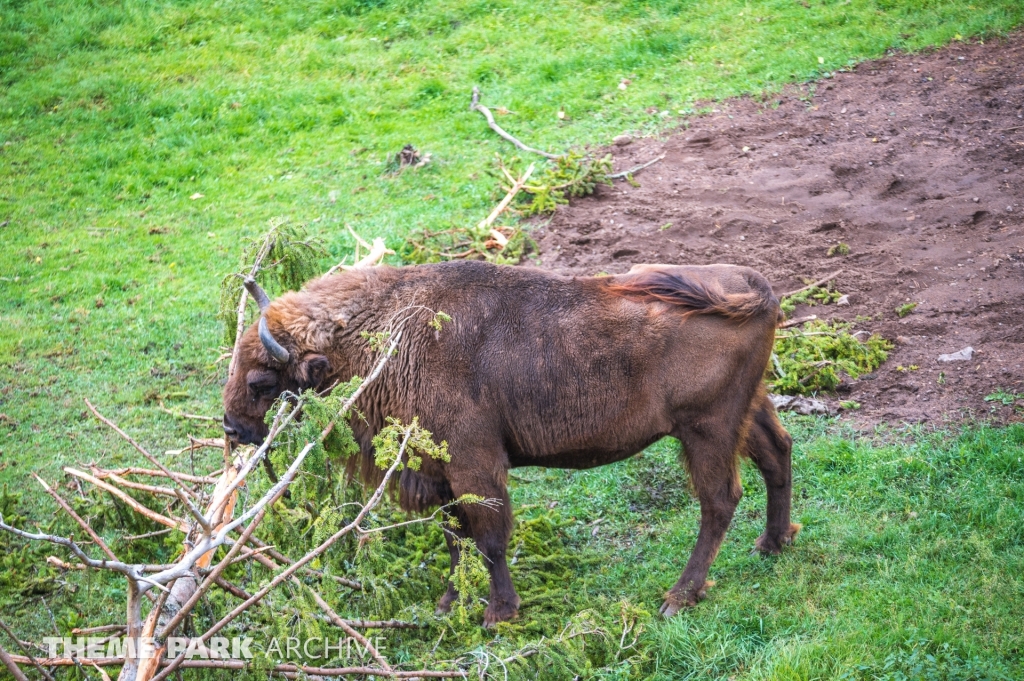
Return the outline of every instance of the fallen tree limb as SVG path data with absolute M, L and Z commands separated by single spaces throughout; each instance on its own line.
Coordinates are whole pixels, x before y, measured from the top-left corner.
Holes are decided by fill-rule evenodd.
M 249 599 L 237 606 L 209 628 L 199 639 L 204 644 L 213 636 L 241 614 L 260 601 L 271 591 L 289 578 L 302 567 L 322 554 L 340 539 L 353 531 L 365 517 L 381 500 L 389 482 L 401 463 L 411 432 L 411 427 L 407 432 L 394 462 L 385 474 L 381 483 L 353 521 L 339 530 L 296 562 L 275 576 L 272 580 Z M 163 681 L 186 660 L 184 651 L 151 680 Z M 346 404 L 353 402 L 360 391 L 358 389 Z M 305 455 L 301 453 L 295 458 L 300 464 Z M 295 463 L 288 473 L 294 475 Z M 334 421 L 325 430 L 332 431 Z M 312 448 L 312 443 L 303 450 L 305 452 Z M 367 385 L 369 378 L 360 387 Z M 390 353 L 381 358 L 386 360 Z M 378 362 L 378 367 L 382 368 L 382 363 Z M 397 336 L 392 346 L 398 341 Z M 344 409 L 340 413 L 344 413 L 348 410 Z M 289 477 L 287 473 L 283 481 Z
M 553 154 L 528 146 L 500 127 L 496 122 L 493 115 L 487 107 L 479 103 L 480 92 L 478 88 L 474 86 L 472 93 L 470 111 L 479 111 L 485 118 L 490 128 L 500 136 L 522 150 L 527 152 L 536 154 L 552 160 L 560 158 L 563 155 L 557 154 Z
M 338 270 L 349 271 L 355 269 L 377 266 L 386 254 L 395 255 L 394 251 L 387 248 L 383 239 L 375 238 L 372 244 L 368 243 L 350 227 L 347 223 L 346 228 L 356 241 L 355 260 L 354 265 L 344 265 L 344 259 L 330 268 L 322 277 L 328 277 Z M 359 250 L 360 246 L 368 250 L 368 254 L 364 257 L 359 259 Z

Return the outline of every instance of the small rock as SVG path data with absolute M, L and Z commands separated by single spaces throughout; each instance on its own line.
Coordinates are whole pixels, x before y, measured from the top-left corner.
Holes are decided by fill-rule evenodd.
M 910 340 L 910 339 L 904 336 L 897 336 L 896 339 L 897 344 L 902 345 L 909 345 L 911 341 Z
M 614 137 L 613 142 L 616 146 L 626 146 L 632 143 L 633 139 L 629 134 L 622 134 Z
M 776 409 L 781 410 L 790 410 L 802 415 L 810 415 L 817 414 L 830 415 L 834 412 L 824 401 L 812 398 L 800 396 L 793 396 L 769 394 L 769 396 Z
M 836 306 L 849 306 L 850 304 L 849 295 L 842 295 L 836 302 Z
M 938 355 L 938 361 L 943 362 L 968 361 L 972 359 L 974 352 L 973 347 L 968 346 L 954 353 Z
M 980 198 L 979 197 L 975 197 L 971 199 L 974 203 L 978 203 L 980 202 Z

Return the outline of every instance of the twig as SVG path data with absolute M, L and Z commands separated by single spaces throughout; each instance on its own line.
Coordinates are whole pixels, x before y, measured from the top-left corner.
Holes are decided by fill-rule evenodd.
M 188 533 L 190 527 L 182 520 L 165 516 L 144 506 L 132 497 L 120 489 L 101 480 L 89 474 L 70 467 L 64 467 L 63 470 L 70 475 L 83 479 L 110 493 L 128 505 L 138 513 L 160 524 Z
M 81 518 L 65 500 L 54 490 L 37 474 L 33 473 L 33 476 L 45 490 L 58 504 L 63 509 L 81 526 L 100 549 L 112 560 L 118 560 L 116 556 L 101 538 L 85 520 Z
M 472 93 L 470 111 L 479 111 L 485 117 L 490 128 L 500 136 L 522 150 L 542 156 L 549 159 L 557 159 L 562 157 L 562 155 L 551 154 L 541 150 L 530 147 L 519 140 L 504 130 L 498 125 L 489 109 L 485 106 L 479 103 L 479 99 L 480 93 L 478 88 L 474 86 Z
M 106 473 L 113 473 L 119 476 L 134 475 L 140 475 L 152 477 L 170 477 L 161 471 L 134 467 L 108 470 L 102 469 L 96 469 Z M 175 474 L 180 480 L 188 482 L 204 484 L 214 484 L 218 482 L 219 477 L 191 475 L 177 472 Z M 187 447 L 177 454 L 188 450 Z M 90 464 L 90 468 L 96 468 L 96 467 Z
M 45 541 L 63 546 L 69 550 L 87 566 L 97 569 L 107 569 L 119 572 L 131 578 L 135 579 L 141 576 L 141 571 L 136 566 L 106 559 L 96 560 L 89 557 L 76 542 L 69 538 L 40 533 L 31 533 L 14 527 L 6 523 L 0 513 L 0 528 L 14 535 L 33 541 Z
M 265 551 L 266 555 L 274 560 L 262 560 L 263 556 L 258 557 L 257 561 L 273 570 L 277 570 L 281 567 L 272 561 L 276 561 L 285 565 L 289 566 L 295 562 L 274 548 L 268 545 L 254 536 L 249 539 L 249 544 Z M 329 578 L 338 583 L 357 591 L 362 590 L 362 583 L 336 575 L 329 575 L 319 570 L 305 566 L 302 571 L 319 579 Z
M 618 179 L 625 178 L 629 176 L 661 161 L 665 158 L 666 154 L 663 154 L 647 162 L 634 167 L 627 170 L 612 174 L 607 175 L 607 179 Z
M 172 471 L 165 466 L 155 457 L 124 431 L 111 421 L 107 419 L 85 398 L 85 402 L 92 413 L 102 422 L 111 428 L 120 435 L 127 441 L 140 453 L 168 477 L 172 479 L 179 488 L 185 490 L 186 488 L 182 480 Z
M 149 485 L 125 479 L 117 474 L 94 467 L 91 470 L 93 475 L 100 479 L 108 479 L 121 486 L 157 495 L 176 497 L 176 490 L 168 487 Z
M 347 622 L 338 616 L 322 597 L 313 588 L 308 589 L 317 605 L 324 611 L 331 623 L 340 628 L 351 637 L 360 643 L 363 647 L 373 658 L 389 676 L 394 674 L 390 666 L 368 639 L 361 634 Z M 299 580 L 292 578 L 296 582 Z
M 15 679 L 17 681 L 29 681 L 25 675 L 17 665 L 15 661 L 9 653 L 0 645 L 0 659 L 3 663 L 9 672 Z
M 118 632 L 124 631 L 127 627 L 123 624 L 112 624 L 86 628 L 76 628 L 72 629 L 71 633 L 77 636 L 99 633 Z
M 165 450 L 164 455 L 170 457 L 204 448 L 214 448 L 219 449 L 223 448 L 225 443 L 223 438 L 192 438 L 190 435 L 190 445 L 186 447 L 174 450 Z M 205 483 L 215 483 L 217 478 L 212 477 L 200 480 Z M 176 473 L 181 479 L 195 482 L 198 480 L 189 480 L 189 477 L 181 473 Z
M 140 535 L 136 535 L 121 537 L 117 540 L 126 542 L 131 541 L 145 539 L 164 535 L 174 531 L 174 528 L 164 528 L 166 529 L 145 533 Z
M 779 324 L 777 328 L 784 329 L 803 324 L 803 323 L 817 319 L 816 315 L 811 314 L 806 316 L 793 319 Z
M 780 298 L 786 298 L 819 286 L 826 283 L 830 280 L 836 277 L 844 271 L 843 269 L 839 269 L 831 274 L 801 288 L 782 295 Z
M 512 187 L 498 205 L 494 208 L 488 216 L 478 224 L 478 230 L 490 229 L 491 225 L 510 204 L 515 196 L 521 191 L 536 167 L 531 163 L 523 175 L 515 181 Z M 509 242 L 506 236 L 492 229 L 490 231 L 492 236 L 503 247 Z
M 41 666 L 34 656 L 32 656 L 28 649 L 14 634 L 3 620 L 0 620 L 0 627 L 18 646 L 31 663 L 48 681 L 54 681 L 53 677 Z

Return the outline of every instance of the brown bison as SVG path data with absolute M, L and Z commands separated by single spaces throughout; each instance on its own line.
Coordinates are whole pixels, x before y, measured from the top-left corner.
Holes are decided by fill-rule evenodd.
M 520 601 L 511 580 L 505 554 L 514 524 L 506 485 L 509 468 L 531 466 L 583 469 L 627 459 L 668 434 L 678 439 L 702 511 L 697 543 L 679 581 L 668 591 L 662 610 L 667 617 L 703 598 L 707 575 L 742 494 L 737 458 L 745 454 L 758 465 L 767 486 L 767 527 L 755 544 L 762 553 L 778 553 L 800 528 L 791 523 L 791 439 L 779 421 L 762 383 L 781 309 L 766 279 L 751 269 L 729 265 L 695 266 L 642 265 L 621 276 L 565 277 L 535 269 L 469 262 L 403 267 L 365 268 L 311 281 L 302 291 L 285 294 L 271 303 L 255 288 L 263 316 L 242 337 L 235 369 L 224 390 L 225 434 L 240 443 L 260 443 L 267 434 L 264 415 L 281 392 L 326 387 L 356 375 L 366 376 L 376 359 L 363 332 L 376 332 L 419 310 L 424 317 L 405 324 L 399 350 L 356 404 L 362 416 L 350 422 L 362 450 L 364 475 L 373 469 L 371 439 L 390 415 L 409 423 L 414 417 L 439 440 L 448 441 L 451 462 L 424 459 L 421 470 L 402 470 L 398 499 L 405 510 L 422 511 L 469 493 L 503 501 L 500 510 L 478 505 L 456 506 L 461 536 L 470 536 L 487 559 L 491 581 L 485 626 L 516 617 Z M 452 317 L 440 332 L 426 323 L 437 310 Z M 451 583 L 437 608 L 447 612 L 458 595 Z M 453 569 L 458 561 L 458 543 L 447 538 Z

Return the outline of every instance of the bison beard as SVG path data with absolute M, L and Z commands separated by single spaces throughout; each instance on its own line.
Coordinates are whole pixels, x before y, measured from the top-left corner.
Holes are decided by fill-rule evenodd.
M 238 442 L 259 442 L 267 435 L 263 417 L 280 392 L 324 387 L 368 372 L 375 357 L 362 333 L 379 331 L 419 309 L 426 317 L 405 323 L 399 352 L 357 402 L 362 417 L 350 422 L 360 447 L 363 479 L 379 479 L 370 442 L 390 415 L 409 423 L 414 418 L 450 446 L 451 462 L 424 459 L 421 470 L 404 469 L 399 482 L 399 501 L 406 510 L 423 511 L 467 494 L 501 500 L 500 510 L 477 504 L 455 507 L 460 529 L 447 539 L 453 568 L 459 560 L 458 536 L 470 536 L 486 558 L 492 581 L 484 622 L 488 626 L 517 616 L 519 603 L 505 558 L 513 524 L 506 482 L 508 469 L 522 465 L 586 469 L 630 457 L 667 434 L 678 438 L 701 507 L 699 538 L 679 581 L 668 591 L 662 610 L 667 617 L 703 598 L 708 573 L 742 494 L 737 457 L 747 455 L 760 469 L 768 490 L 766 530 L 756 542 L 757 551 L 777 554 L 800 528 L 790 522 L 791 442 L 764 390 L 762 377 L 772 349 L 780 308 L 765 278 L 748 268 L 720 265 L 701 267 L 643 265 L 614 277 L 568 278 L 534 269 L 462 262 L 399 268 L 362 269 L 312 281 L 302 292 L 285 294 L 264 308 L 261 325 L 254 324 L 242 337 L 236 368 L 224 389 L 225 431 Z M 432 311 L 443 311 L 453 318 L 439 331 L 426 324 Z M 437 608 L 446 612 L 458 595 L 451 583 Z M 261 340 L 259 325 L 274 341 Z

